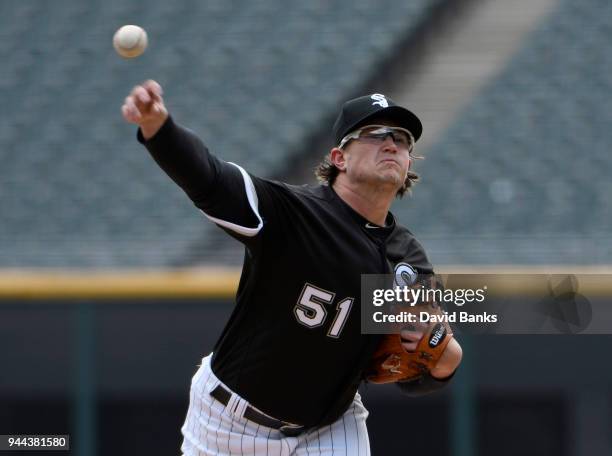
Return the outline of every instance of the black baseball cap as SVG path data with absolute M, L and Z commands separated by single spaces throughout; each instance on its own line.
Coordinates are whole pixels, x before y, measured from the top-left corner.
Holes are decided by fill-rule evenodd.
M 419 139 L 422 133 L 422 124 L 418 117 L 413 113 L 407 109 L 398 105 L 384 95 L 375 92 L 375 94 L 367 95 L 352 99 L 344 103 L 339 115 L 334 124 L 333 129 L 336 144 L 339 144 L 344 136 L 362 126 L 366 125 L 373 119 L 379 117 L 394 121 L 399 126 L 406 129 L 411 132 L 415 140 Z

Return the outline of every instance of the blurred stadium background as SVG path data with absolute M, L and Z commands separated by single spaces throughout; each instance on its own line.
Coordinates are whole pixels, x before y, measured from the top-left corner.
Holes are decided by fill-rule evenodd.
M 381 92 L 416 111 L 426 129 L 417 151 L 427 158 L 415 164 L 423 179 L 411 197 L 398 201 L 393 212 L 421 239 L 437 269 L 506 266 L 590 270 L 612 264 L 612 108 L 612 2 L 605 0 L 314 0 L 305 2 L 208 0 L 130 2 L 115 0 L 0 0 L 0 208 L 0 433 L 71 433 L 75 455 L 177 454 L 191 376 L 200 358 L 210 350 L 231 308 L 231 291 L 242 261 L 242 248 L 205 220 L 135 140 L 135 129 L 122 121 L 119 107 L 132 86 L 150 77 L 160 82 L 174 119 L 198 132 L 218 157 L 239 163 L 254 174 L 296 183 L 312 182 L 312 168 L 331 147 L 331 125 L 342 101 L 362 93 Z M 466 359 L 451 388 L 442 394 L 417 400 L 400 397 L 391 387 L 366 388 L 373 454 L 506 455 L 569 456 L 612 453 L 611 336 L 466 336 Z M 115 55 L 110 42 L 115 29 L 130 22 L 143 26 L 149 34 L 150 48 L 142 57 L 128 62 Z

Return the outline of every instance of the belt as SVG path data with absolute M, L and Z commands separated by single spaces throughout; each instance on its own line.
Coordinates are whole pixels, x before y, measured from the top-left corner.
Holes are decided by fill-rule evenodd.
M 306 426 L 297 425 L 282 421 L 268 416 L 258 411 L 249 405 L 247 405 L 243 417 L 257 424 L 278 430 L 287 436 L 297 436 L 305 430 Z M 211 391 L 210 395 L 226 407 L 231 397 L 232 393 L 223 386 L 224 385 L 219 384 Z

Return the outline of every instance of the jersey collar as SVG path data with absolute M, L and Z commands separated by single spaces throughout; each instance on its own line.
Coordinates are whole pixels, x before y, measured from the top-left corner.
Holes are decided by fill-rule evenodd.
M 389 211 L 387 215 L 384 226 L 377 225 L 371 222 L 356 211 L 338 195 L 330 185 L 326 185 L 327 191 L 332 199 L 338 202 L 349 212 L 354 220 L 366 231 L 376 236 L 387 237 L 392 232 L 396 225 L 396 221 L 394 215 Z

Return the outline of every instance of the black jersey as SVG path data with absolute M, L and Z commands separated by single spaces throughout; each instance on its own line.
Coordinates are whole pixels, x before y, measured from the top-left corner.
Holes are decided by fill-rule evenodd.
M 429 274 L 433 272 L 422 247 L 407 229 L 397 224 L 390 213 L 385 227 L 378 227 L 370 223 L 341 199 L 329 185 L 294 186 L 252 176 L 237 165 L 220 160 L 211 154 L 195 134 L 175 124 L 170 118 L 157 134 L 145 143 L 155 160 L 188 195 L 194 203 L 208 218 L 245 245 L 245 257 L 234 310 L 214 348 L 212 369 L 225 384 L 262 411 L 278 419 L 308 426 L 334 421 L 349 405 L 360 383 L 362 373 L 380 337 L 363 335 L 360 330 L 360 310 L 361 274 L 390 273 L 398 262 L 407 263 L 419 273 Z

